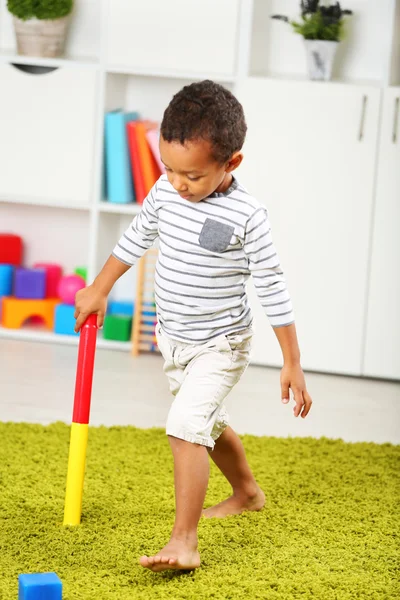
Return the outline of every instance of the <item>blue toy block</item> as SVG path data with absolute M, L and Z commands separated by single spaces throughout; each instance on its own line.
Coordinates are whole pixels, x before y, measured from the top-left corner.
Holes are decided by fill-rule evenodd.
M 108 307 L 108 314 L 113 315 L 121 315 L 125 316 L 132 317 L 134 313 L 134 303 L 127 301 L 110 301 Z
M 58 304 L 55 308 L 55 323 L 54 327 L 55 333 L 66 335 L 71 335 L 78 336 L 79 334 L 74 332 L 75 322 L 76 322 L 74 317 L 75 307 L 70 305 L 64 304 Z
M 14 266 L 6 264 L 0 264 L 0 296 L 8 296 L 12 294 L 12 288 L 13 278 Z
M 18 600 L 62 600 L 62 582 L 56 573 L 39 573 L 35 574 L 25 574 L 19 575 L 19 583 Z
M 14 296 L 21 299 L 45 299 L 46 283 L 46 272 L 42 269 L 31 269 L 17 268 L 15 273 L 14 288 Z

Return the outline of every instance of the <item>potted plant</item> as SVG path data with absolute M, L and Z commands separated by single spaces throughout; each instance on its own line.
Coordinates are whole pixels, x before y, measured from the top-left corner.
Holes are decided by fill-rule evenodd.
M 18 53 L 29 56 L 52 57 L 62 56 L 71 12 L 73 7 L 73 0 L 7 0 L 7 7 L 13 18 L 16 35 Z
M 273 15 L 272 18 L 281 20 L 290 24 L 295 32 L 303 36 L 306 48 L 308 69 L 310 78 L 314 80 L 329 80 L 331 77 L 334 59 L 339 41 L 343 39 L 344 31 L 345 15 L 352 15 L 352 11 L 342 9 L 339 2 L 332 4 L 321 4 L 319 0 L 301 0 L 300 6 L 301 10 L 301 21 L 291 21 L 288 17 L 280 15 Z

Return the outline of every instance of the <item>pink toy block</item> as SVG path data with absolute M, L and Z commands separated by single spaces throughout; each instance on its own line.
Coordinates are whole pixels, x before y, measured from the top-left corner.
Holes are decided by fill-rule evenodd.
M 35 269 L 41 269 L 45 271 L 46 275 L 46 281 L 45 298 L 57 298 L 58 294 L 57 289 L 63 273 L 63 269 L 60 265 L 51 263 L 37 263 L 33 265 Z
M 46 274 L 44 270 L 39 270 L 18 268 L 15 273 L 14 288 L 14 294 L 16 298 L 23 299 L 45 299 L 45 292 Z
M 13 234 L 5 233 L 0 233 L 0 264 L 8 264 L 16 266 L 20 266 L 22 264 L 23 244 L 21 237 Z

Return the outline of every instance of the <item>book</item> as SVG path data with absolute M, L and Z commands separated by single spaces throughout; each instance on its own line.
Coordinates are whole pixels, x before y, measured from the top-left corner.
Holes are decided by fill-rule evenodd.
M 132 125 L 135 131 L 137 145 L 138 145 L 140 160 L 144 183 L 144 189 L 145 195 L 147 195 L 161 174 L 151 151 L 146 135 L 146 127 L 144 123 L 140 121 L 136 121 Z
M 133 178 L 129 162 L 128 146 L 126 130 L 126 123 L 138 119 L 139 115 L 136 113 L 125 113 L 120 109 L 108 112 L 105 117 L 105 160 L 107 191 L 107 198 L 109 202 L 123 204 L 130 203 L 135 201 Z
M 146 133 L 147 140 L 148 142 L 154 158 L 161 173 L 165 173 L 165 167 L 161 160 L 159 149 L 159 133 L 160 132 L 153 128 L 147 130 Z
M 146 196 L 144 179 L 140 157 L 139 147 L 136 134 L 135 122 L 127 122 L 126 126 L 129 151 L 129 155 L 134 184 L 136 200 L 137 204 L 142 204 Z

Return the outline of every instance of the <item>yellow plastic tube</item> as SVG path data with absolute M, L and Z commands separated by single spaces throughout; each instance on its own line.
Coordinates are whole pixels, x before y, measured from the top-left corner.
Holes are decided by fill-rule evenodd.
M 71 427 L 70 446 L 68 466 L 65 503 L 64 520 L 64 526 L 67 525 L 75 526 L 80 524 L 81 516 L 83 489 L 87 446 L 88 438 L 88 424 L 72 423 Z

